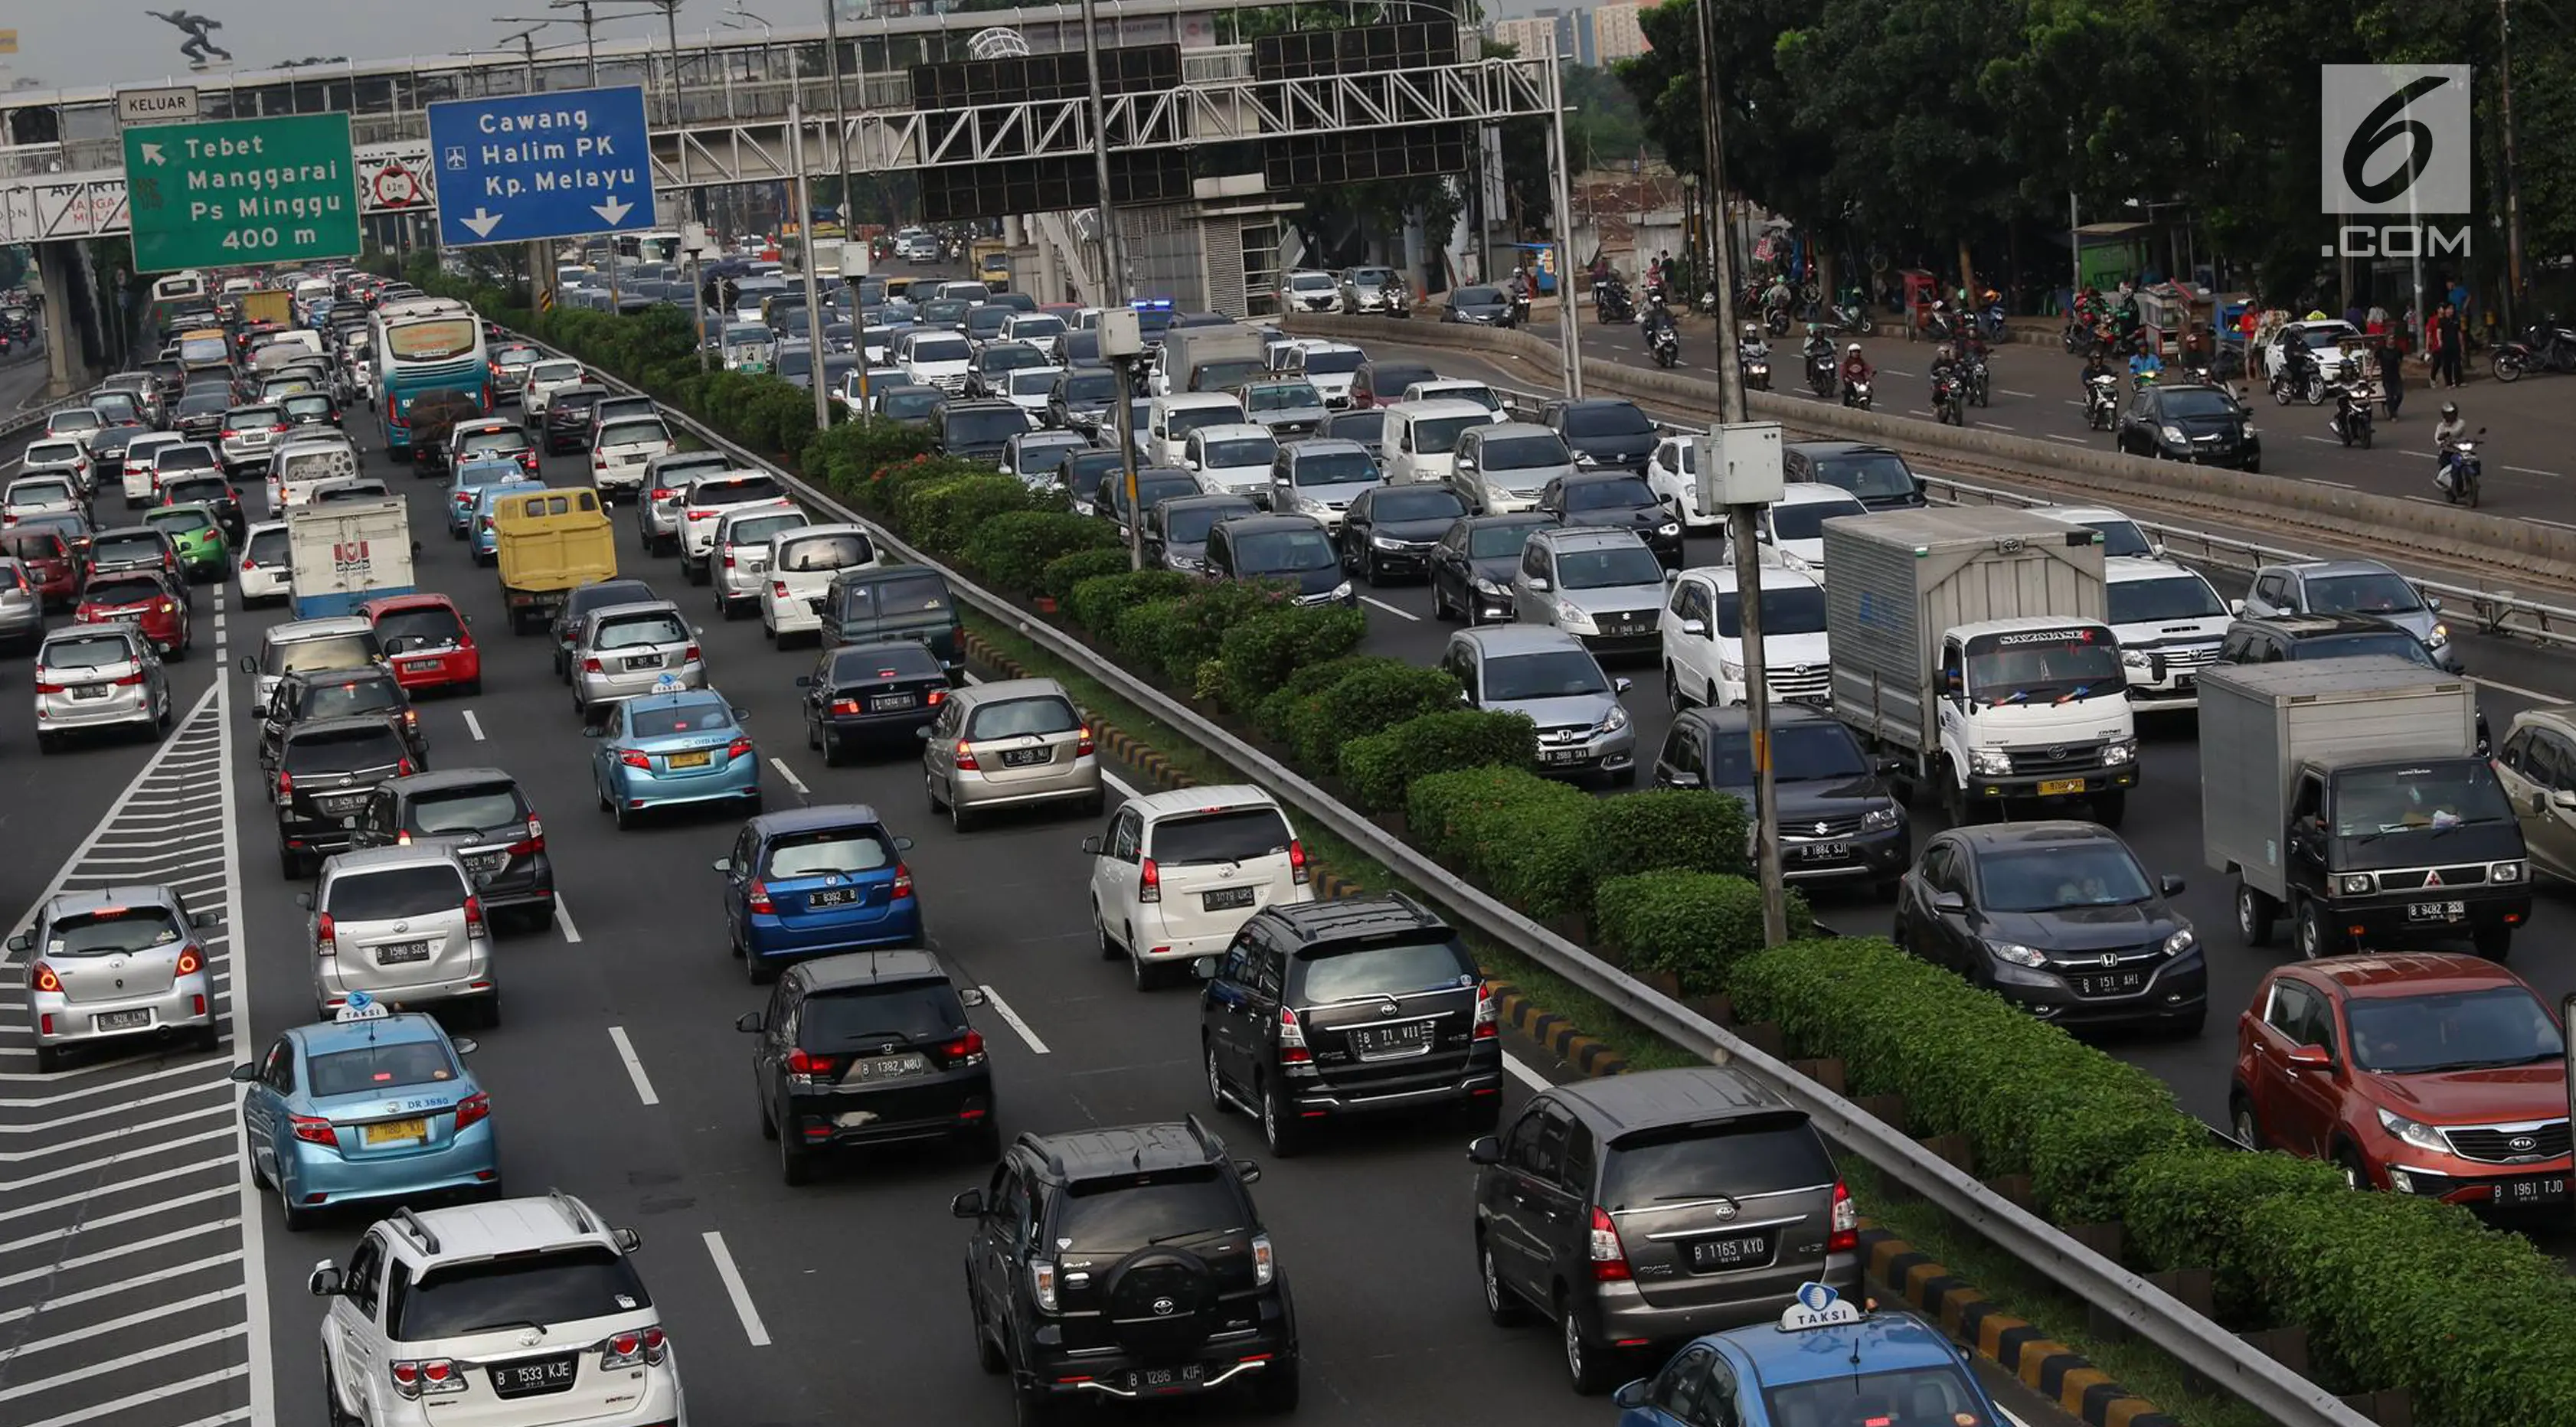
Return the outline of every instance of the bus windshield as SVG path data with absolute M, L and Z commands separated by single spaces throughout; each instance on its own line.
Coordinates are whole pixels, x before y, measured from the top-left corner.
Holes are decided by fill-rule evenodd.
M 388 354 L 398 361 L 425 362 L 454 358 L 470 353 L 478 342 L 480 329 L 470 317 L 416 322 L 388 329 L 386 336 Z

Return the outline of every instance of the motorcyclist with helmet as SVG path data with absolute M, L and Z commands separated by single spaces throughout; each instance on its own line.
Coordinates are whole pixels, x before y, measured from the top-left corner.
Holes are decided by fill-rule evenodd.
M 2133 391 L 2152 383 L 2161 377 L 2163 369 L 2162 357 L 2151 345 L 2138 351 L 2129 358 L 2128 365 Z
M 2433 433 L 2437 452 L 2436 488 L 2448 491 L 2452 485 L 2458 445 L 2468 438 L 2468 430 L 2456 402 L 2446 402 L 2441 408 L 2440 419 Z
M 1807 337 L 1802 349 L 1805 368 L 1812 372 L 1820 366 L 1830 369 L 1834 356 L 1833 344 L 1820 324 L 1811 322 L 1807 326 Z
M 1964 380 L 1961 364 L 1951 344 L 1943 341 L 1937 348 L 1928 373 L 1931 403 L 1937 415 L 1941 408 L 1943 392 L 1946 384 Z
M 1847 388 L 1858 383 L 1864 385 L 1870 382 L 1874 374 L 1859 342 L 1853 342 L 1846 347 L 1841 366 L 1841 380 Z

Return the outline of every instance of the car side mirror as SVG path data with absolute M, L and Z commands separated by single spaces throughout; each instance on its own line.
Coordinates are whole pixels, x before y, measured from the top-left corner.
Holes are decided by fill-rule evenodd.
M 313 894 L 309 892 L 300 892 L 295 895 L 294 901 L 299 908 L 309 910 L 313 909 Z
M 1470 1162 L 1480 1165 L 1493 1165 L 1501 1163 L 1502 1157 L 1499 1138 L 1487 1134 L 1472 1140 L 1467 1148 L 1466 1155 Z
M 227 1076 L 230 1081 L 244 1084 L 256 1082 L 261 1076 L 261 1067 L 255 1063 L 244 1063 L 232 1067 Z
M 640 1250 L 643 1241 L 639 1232 L 632 1227 L 620 1226 L 611 1230 L 612 1240 L 621 1252 L 632 1253 Z
M 2562 811 L 2576 813 L 2576 790 L 2552 790 L 2549 799 L 2549 804 L 2552 808 Z
M 810 689 L 815 687 L 815 681 L 811 675 L 798 675 L 794 681 L 794 687 L 801 689 Z
M 479 1041 L 469 1037 L 452 1037 L 450 1043 L 451 1049 L 460 1057 L 474 1054 L 479 1048 Z
M 2162 894 L 2168 897 L 2180 895 L 2185 889 L 2185 878 L 2177 874 L 2164 874 L 2159 879 L 2159 887 Z
M 2231 616 L 2238 618 L 2245 618 L 2246 603 L 2242 598 L 2229 601 L 2228 606 Z
M 1701 779 L 1697 773 L 1681 770 L 1669 770 L 1664 772 L 1659 780 L 1664 787 L 1679 789 L 1697 788 L 1701 785 Z
M 2314 1070 L 2330 1069 L 2334 1062 L 2330 1052 L 2321 1046 L 2311 1044 L 2294 1046 L 2287 1052 L 2286 1059 L 2289 1064 L 2305 1069 Z
M 1695 618 L 1687 618 L 1680 623 L 1680 630 L 1684 635 L 1694 637 L 1708 637 L 1709 628 L 1705 621 Z
M 1649 1388 L 1649 1380 L 1640 1378 L 1623 1385 L 1617 1389 L 1612 1398 L 1612 1405 L 1624 1409 L 1636 1409 L 1645 1407 Z
M 1964 915 L 1968 909 L 1964 896 L 1956 892 L 1942 892 L 1935 897 L 1934 906 L 1936 911 L 1948 915 Z
M 730 877 L 733 870 L 733 865 L 730 856 L 714 859 L 711 863 L 712 869 Z
M 954 1196 L 950 1202 L 950 1211 L 953 1217 L 961 1219 L 980 1219 L 985 1213 L 984 1199 L 980 1189 L 970 1189 Z
M 2424 595 L 2424 601 L 2428 610 L 2437 613 L 2443 609 L 2443 604 L 2440 596 Z
M 1098 856 L 1103 853 L 1102 838 L 1096 834 L 1082 838 L 1080 845 L 1081 850 L 1085 855 Z
M 986 993 L 979 987 L 969 986 L 958 989 L 961 1004 L 968 1007 L 978 1007 L 986 1005 L 988 1000 Z
M 1213 981 L 1218 973 L 1218 958 L 1212 954 L 1193 958 L 1190 964 L 1191 975 L 1199 981 Z
M 738 1031 L 744 1033 L 762 1033 L 765 1029 L 765 1015 L 758 1011 L 744 1012 L 736 1018 L 735 1025 Z
M 596 740 L 606 737 L 607 729 L 605 725 L 585 722 L 581 727 L 581 734 L 584 738 Z
M 239 669 L 246 674 L 254 674 L 258 673 L 256 657 L 244 655 L 237 661 Z
M 1527 584 L 1529 589 L 1537 593 L 1546 593 L 1552 591 L 1552 583 L 1544 577 L 1527 577 Z
M 1634 687 L 1632 679 L 1625 677 L 1618 677 L 1613 680 L 1615 694 L 1624 695 L 1631 691 Z
M 914 840 L 908 837 L 897 836 L 894 840 L 894 846 L 898 852 L 909 851 L 916 845 Z
M 931 740 L 931 730 L 925 727 L 915 729 L 917 739 L 925 743 Z
M 32 933 L 21 933 L 9 938 L 6 944 L 9 950 L 17 952 L 25 952 L 31 949 L 33 942 Z
M 317 1263 L 308 1278 L 308 1290 L 314 1296 L 327 1298 L 341 1295 L 344 1290 L 342 1271 L 326 1259 Z

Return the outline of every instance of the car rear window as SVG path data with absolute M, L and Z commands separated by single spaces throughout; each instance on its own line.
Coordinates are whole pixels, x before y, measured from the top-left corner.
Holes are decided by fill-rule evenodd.
M 671 438 L 667 429 L 658 419 L 619 419 L 603 426 L 597 442 L 601 445 L 613 445 L 643 443 L 659 443 L 668 444 Z
M 156 536 L 139 534 L 104 535 L 94 542 L 91 557 L 94 564 L 110 564 L 120 562 L 148 563 L 160 561 L 165 551 L 164 542 Z
M 606 1246 L 592 1245 L 432 1268 L 414 1282 L 395 1274 L 387 1310 L 392 1337 L 401 1342 L 420 1342 L 533 1323 L 541 1325 L 631 1314 L 651 1308 L 649 1293 L 624 1257 Z
M 896 865 L 896 852 L 881 829 L 871 826 L 853 826 L 784 834 L 770 841 L 763 877 L 783 879 L 839 874 L 847 875 L 880 870 Z
M 1165 818 L 1156 822 L 1150 832 L 1149 854 L 1161 864 L 1183 865 L 1231 862 L 1286 852 L 1293 837 L 1279 810 L 1265 806 L 1230 809 Z
M 430 647 L 461 642 L 464 628 L 456 611 L 443 605 L 424 605 L 385 612 L 375 619 L 376 636 L 389 652 Z
M 371 678 L 359 680 L 325 681 L 308 686 L 301 704 L 302 716 L 308 720 L 396 710 L 403 705 L 403 696 L 399 686 L 390 679 Z
M 150 579 L 94 579 L 89 584 L 84 596 L 84 602 L 102 606 L 117 606 L 141 603 L 168 597 L 169 591 L 157 581 Z
M 593 644 L 600 650 L 614 650 L 683 642 L 687 637 L 686 627 L 675 614 L 654 613 L 603 620 L 599 627 Z
M 504 783 L 448 788 L 413 795 L 406 818 L 407 830 L 430 836 L 481 831 L 524 820 L 531 814 L 516 785 Z
M 1132 1176 L 1075 1184 L 1061 1200 L 1054 1231 L 1062 1255 L 1098 1260 L 1114 1258 L 1154 1244 L 1205 1237 L 1245 1228 L 1247 1217 L 1241 1199 L 1212 1166 L 1156 1173 L 1141 1185 Z
M 845 650 L 836 655 L 830 671 L 830 680 L 837 684 L 868 683 L 886 679 L 939 676 L 945 671 L 927 647 L 917 642 L 897 645 L 877 645 Z
M 951 986 L 943 980 L 844 988 L 806 997 L 798 1013 L 798 1044 L 805 1051 L 819 1053 L 843 1052 L 882 1044 L 890 1034 L 914 1044 L 937 1043 L 965 1030 L 967 1024 L 962 1004 Z
M 337 920 L 365 922 L 422 917 L 461 908 L 471 890 L 457 870 L 443 863 L 427 863 L 335 876 L 320 909 Z
M 31 446 L 26 453 L 26 460 L 33 465 L 41 465 L 67 463 L 77 461 L 82 454 L 81 448 L 74 442 L 51 442 Z
M 1721 1122 L 1654 1127 L 1634 1131 L 1611 1140 L 1604 1170 L 1603 1202 L 1613 1210 L 1662 1202 L 1678 1202 L 1828 1186 L 1836 1181 L 1836 1170 L 1820 1138 L 1803 1113 L 1784 1111 L 1748 1115 Z
M 774 479 L 764 476 L 718 479 L 702 479 L 691 486 L 687 499 L 689 505 L 702 507 L 740 504 L 785 498 L 786 492 Z
M 720 703 L 709 701 L 693 701 L 682 704 L 632 709 L 628 718 L 632 734 L 640 738 L 654 738 L 707 733 L 730 728 L 733 722 L 731 711 Z
M 44 956 L 80 956 L 138 952 L 157 946 L 175 944 L 184 937 L 184 930 L 166 906 L 101 908 L 65 917 L 50 925 Z
M 405 1087 L 453 1082 L 457 1069 L 443 1046 L 432 1040 L 366 1046 L 309 1057 L 306 1064 L 307 1094 L 317 1098 L 388 1092 Z
M 1040 695 L 985 704 L 976 708 L 970 717 L 964 736 L 970 740 L 1058 734 L 1073 731 L 1081 727 L 1081 721 L 1070 703 L 1060 696 Z
M 944 613 L 951 609 L 950 595 L 942 579 L 933 577 L 855 582 L 848 587 L 848 609 L 851 616 L 860 618 Z
M 53 531 L 39 532 L 15 532 L 0 536 L 0 553 L 26 560 L 63 558 L 66 552 L 62 538 Z
M 40 659 L 41 666 L 50 670 L 80 670 L 102 668 L 130 661 L 136 656 L 126 637 L 120 634 L 102 634 L 88 637 L 52 639 L 44 645 Z
M 798 528 L 811 523 L 800 513 L 789 512 L 773 516 L 747 517 L 734 522 L 728 533 L 727 543 L 737 546 L 766 546 L 772 537 L 783 531 Z
M 1447 940 L 1319 948 L 1296 955 L 1292 968 L 1299 982 L 1298 995 L 1305 1003 L 1324 1004 L 1369 997 L 1395 997 L 1473 985 L 1480 979 L 1478 969 L 1462 949 Z
M 375 635 L 369 633 L 325 636 L 291 641 L 278 647 L 276 674 L 363 668 L 374 662 L 379 650 Z
M 284 754 L 284 767 L 291 773 L 313 773 L 367 769 L 397 765 L 406 757 L 402 742 L 390 726 L 355 729 L 338 729 L 289 740 Z
M 866 536 L 853 532 L 796 538 L 783 546 L 777 568 L 786 572 L 820 572 L 867 564 L 873 557 L 873 550 Z
M 281 565 L 288 561 L 290 552 L 290 532 L 283 528 L 254 531 L 250 536 L 245 551 L 245 559 L 259 566 Z
M 147 515 L 145 523 L 177 533 L 189 533 L 210 528 L 214 522 L 205 512 L 188 509 L 154 512 Z
M 221 478 L 198 477 L 164 483 L 164 493 L 182 502 L 213 502 L 230 499 L 230 489 Z

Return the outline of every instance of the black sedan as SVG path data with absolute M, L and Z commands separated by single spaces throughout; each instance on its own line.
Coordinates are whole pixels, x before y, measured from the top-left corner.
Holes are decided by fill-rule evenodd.
M 826 766 L 837 766 L 863 743 L 917 752 L 917 731 L 927 729 L 944 706 L 950 683 L 937 657 L 918 640 L 893 640 L 825 649 L 813 674 L 798 677 L 808 749 L 820 749 Z
M 2150 386 L 2132 396 L 2121 414 L 2115 438 L 2121 452 L 2259 472 L 2262 451 L 2250 414 L 2226 389 L 2203 385 Z
M 1668 569 L 1679 569 L 1683 559 L 1683 528 L 1642 477 L 1615 471 L 1580 472 L 1550 481 L 1540 494 L 1534 510 L 1557 524 L 1568 526 L 1634 529 Z
M 1168 467 L 1151 467 L 1138 470 L 1136 494 L 1139 509 L 1149 512 L 1164 499 L 1203 493 L 1195 474 L 1184 469 Z M 1112 524 L 1124 538 L 1130 528 L 1126 506 L 1127 491 L 1122 470 L 1118 478 L 1104 480 L 1094 504 L 1094 515 Z
M 1623 399 L 1595 398 L 1547 402 L 1540 422 L 1556 430 L 1581 465 L 1643 472 L 1660 438 L 1654 424 L 1633 402 Z
M 1900 883 L 1893 938 L 1902 950 L 1952 970 L 2040 1018 L 2058 1023 L 2149 1026 L 2197 1035 L 2206 1013 L 2207 968 L 2191 927 L 2166 902 L 2184 889 L 2179 875 L 2151 879 L 2119 836 L 2093 823 L 2042 821 L 1954 829 L 1934 837 Z
M 1150 567 L 1200 575 L 1208 571 L 1206 545 L 1210 531 L 1221 521 L 1262 513 L 1250 498 L 1228 492 L 1176 496 L 1149 507 L 1143 539 L 1144 559 Z
M 1515 308 L 1510 296 L 1504 289 L 1492 286 L 1468 286 L 1454 291 L 1442 316 L 1442 322 L 1507 327 L 1513 325 Z
M 1509 621 L 1515 611 L 1511 580 L 1520 563 L 1528 533 L 1555 524 L 1550 518 L 1534 513 L 1470 516 L 1452 523 L 1432 549 L 1429 559 L 1429 581 L 1435 618 L 1459 618 L 1472 625 L 1491 620 Z
M 1456 493 L 1438 486 L 1380 486 L 1365 490 L 1348 505 L 1337 538 L 1342 566 L 1374 587 L 1397 575 L 1428 575 L 1432 549 L 1452 525 L 1468 513 Z

